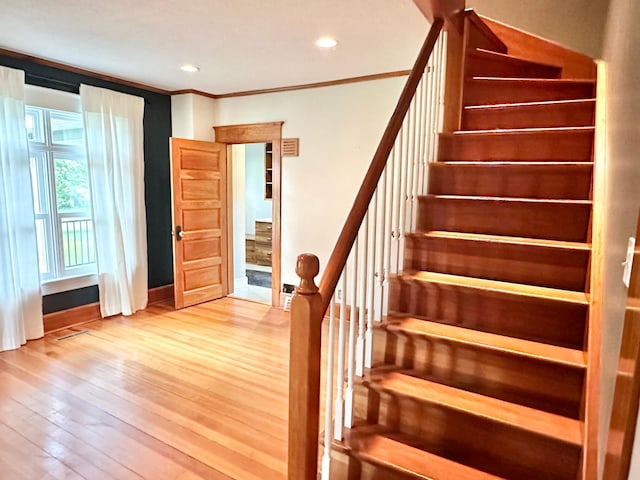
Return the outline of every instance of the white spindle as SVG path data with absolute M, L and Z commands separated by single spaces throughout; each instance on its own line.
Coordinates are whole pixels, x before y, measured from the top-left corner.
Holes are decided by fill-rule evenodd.
M 372 368 L 373 346 L 373 323 L 375 316 L 375 266 L 376 252 L 375 248 L 376 242 L 376 228 L 377 206 L 377 192 L 375 192 L 367 214 L 367 220 L 369 229 L 368 236 L 370 241 L 369 246 L 369 250 L 367 258 L 367 268 L 369 280 L 367 284 L 367 323 L 365 335 L 365 345 L 364 364 L 365 368 Z
M 343 425 L 345 402 L 345 396 L 344 387 L 345 381 L 344 377 L 345 343 L 346 317 L 347 270 L 345 265 L 340 284 L 340 316 L 339 321 L 338 344 L 336 390 L 336 394 L 334 410 L 334 438 L 340 442 L 343 438 Z
M 388 193 L 384 202 L 385 214 L 385 221 L 382 227 L 385 233 L 384 254 L 384 278 L 382 315 L 386 316 L 388 312 L 388 291 L 389 281 L 391 274 L 391 252 L 393 233 L 393 193 L 394 189 L 393 187 L 395 163 L 395 153 L 396 149 L 395 144 L 387 166 L 388 171 L 386 180 L 387 184 L 386 189 Z
M 347 376 L 347 387 L 345 393 L 345 407 L 344 426 L 350 429 L 353 425 L 354 380 L 355 360 L 356 334 L 357 310 L 357 294 L 358 266 L 358 242 L 355 241 L 351 255 L 352 259 L 352 272 L 349 290 L 351 295 L 350 302 L 351 303 L 349 324 Z
M 335 294 L 330 301 L 330 312 L 328 334 L 327 359 L 326 386 L 325 409 L 324 444 L 324 448 L 321 466 L 321 480 L 330 480 L 331 453 L 332 437 L 332 413 L 333 391 L 334 363 L 334 348 L 335 340 L 334 335 L 335 313 Z
M 360 266 L 359 285 L 359 294 L 358 307 L 359 305 L 358 335 L 356 345 L 356 375 L 360 377 L 364 376 L 365 350 L 366 305 L 367 283 L 368 244 L 369 216 L 368 210 L 356 242 L 359 240 L 362 246 L 362 250 L 359 262 Z
M 378 254 L 376 269 L 377 273 L 377 294 L 378 292 L 376 320 L 381 322 L 384 311 L 384 281 L 385 279 L 384 248 L 386 240 L 386 232 L 385 228 L 386 222 L 386 195 L 387 173 L 387 168 L 385 168 L 378 185 L 378 191 L 381 193 L 378 199 L 379 217 L 379 221 L 377 225 L 377 246 L 376 250 Z

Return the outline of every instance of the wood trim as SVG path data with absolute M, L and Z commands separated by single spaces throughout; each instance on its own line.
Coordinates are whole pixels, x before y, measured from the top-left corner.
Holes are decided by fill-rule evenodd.
M 233 150 L 231 144 L 227 144 L 226 148 L 227 154 L 226 158 L 227 164 L 227 197 L 226 201 L 227 209 L 227 245 L 231 247 L 227 251 L 227 287 L 226 296 L 235 291 L 235 274 L 233 248 L 234 248 L 234 232 L 233 209 Z
M 49 333 L 101 319 L 100 303 L 93 303 L 46 314 L 43 316 L 44 326 L 44 332 Z M 151 305 L 173 299 L 173 284 L 168 285 L 152 288 L 148 290 L 148 305 Z
M 166 301 L 170 301 L 173 300 L 174 288 L 173 284 L 169 284 L 164 286 L 152 288 L 148 290 L 148 305 L 150 305 Z
M 432 52 L 441 32 L 444 23 L 442 19 L 435 19 L 419 53 L 411 73 L 403 89 L 397 104 L 382 137 L 348 216 L 328 262 L 320 284 L 320 293 L 322 297 L 322 311 L 326 311 L 340 276 L 359 231 L 361 225 L 388 159 L 390 153 Z
M 590 265 L 591 269 L 589 281 L 590 301 L 587 347 L 588 361 L 585 390 L 584 420 L 585 428 L 582 464 L 582 480 L 593 480 L 597 478 L 599 447 L 600 374 L 601 339 L 602 333 L 603 264 L 604 258 L 605 196 L 606 132 L 606 67 L 604 62 L 597 62 L 598 70 L 594 154 L 592 232 L 592 249 Z
M 219 95 L 194 89 L 184 89 L 180 90 L 176 90 L 168 93 L 173 96 L 175 95 L 188 94 L 193 94 L 213 99 L 218 99 Z
M 73 326 L 101 319 L 100 306 L 98 302 L 89 304 L 46 314 L 44 316 L 44 332 L 49 333 L 67 328 Z
M 281 307 L 280 291 L 281 279 L 281 211 L 282 193 L 281 189 L 282 167 L 281 150 L 282 128 L 283 122 L 268 122 L 266 123 L 243 124 L 213 127 L 216 142 L 227 144 L 228 152 L 231 144 L 238 144 L 270 142 L 273 144 L 272 161 L 273 175 L 272 208 L 272 307 Z M 229 190 L 232 181 L 232 176 L 227 175 L 227 185 Z M 232 208 L 232 197 L 228 197 L 228 208 Z M 232 248 L 228 248 L 228 257 L 232 257 Z M 232 265 L 232 261 L 227 265 Z M 233 245 L 232 241 L 229 245 Z
M 214 126 L 213 128 L 215 135 L 215 142 L 222 143 L 233 144 L 259 143 L 272 141 L 278 144 L 282 136 L 282 126 L 284 122 L 269 122 L 267 123 L 242 124 L 223 126 Z
M 228 98 L 273 93 L 277 93 L 317 88 L 333 86 L 370 81 L 403 76 L 407 76 L 410 72 L 409 70 L 396 71 L 352 77 L 340 79 L 289 86 L 236 92 L 216 95 L 212 98 Z
M 149 91 L 160 94 L 171 95 L 170 91 L 156 87 L 104 74 L 70 65 L 18 52 L 0 48 L 0 55 L 2 55 L 32 62 L 41 65 L 55 68 L 82 75 L 90 76 L 102 80 Z
M 597 71 L 595 63 L 590 57 L 565 47 L 559 44 L 483 16 L 479 16 L 497 36 L 507 45 L 509 54 L 525 59 L 545 64 L 558 66 L 562 68 L 562 78 L 581 79 L 596 79 Z

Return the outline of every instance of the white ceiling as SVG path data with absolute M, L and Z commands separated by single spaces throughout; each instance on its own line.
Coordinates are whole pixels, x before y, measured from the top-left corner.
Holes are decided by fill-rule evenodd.
M 217 94 L 304 84 L 407 69 L 411 67 L 427 31 L 428 24 L 411 0 L 68 0 L 0 0 L 0 47 L 171 91 L 191 89 Z M 314 45 L 316 38 L 327 35 L 333 36 L 339 41 L 338 48 L 323 52 Z M 200 66 L 201 72 L 189 75 L 177 68 L 186 62 Z

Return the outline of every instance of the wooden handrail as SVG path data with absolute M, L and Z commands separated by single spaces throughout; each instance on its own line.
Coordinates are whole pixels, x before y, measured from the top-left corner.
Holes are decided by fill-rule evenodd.
M 437 18 L 445 19 L 446 20 L 454 18 L 457 14 L 465 9 L 466 0 L 413 0 L 416 5 L 427 19 L 432 22 Z
M 319 292 L 322 298 L 322 312 L 326 312 L 340 276 L 343 270 L 378 183 L 414 95 L 443 26 L 444 22 L 443 18 L 434 18 L 431 28 L 405 85 L 395 109 L 382 137 L 369 168 L 330 258 L 320 283 Z

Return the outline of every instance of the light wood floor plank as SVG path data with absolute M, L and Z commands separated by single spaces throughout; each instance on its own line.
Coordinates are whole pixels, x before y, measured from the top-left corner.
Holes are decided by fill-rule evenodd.
M 16 351 L 0 353 L 0 478 L 22 479 L 179 480 L 284 480 L 286 474 L 289 315 L 259 304 L 233 299 L 223 299 L 177 311 L 166 305 L 156 305 L 131 317 L 117 317 L 50 334 Z M 81 333 L 59 341 L 63 335 Z

